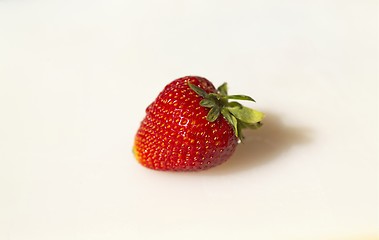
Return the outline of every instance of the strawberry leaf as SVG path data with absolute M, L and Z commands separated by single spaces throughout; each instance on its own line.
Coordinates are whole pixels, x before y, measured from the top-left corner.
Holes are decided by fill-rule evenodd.
M 206 91 L 199 87 L 195 85 L 190 83 L 189 81 L 188 83 L 189 87 L 199 95 L 204 98 L 206 98 L 208 94 L 207 95 Z
M 204 107 L 211 108 L 215 106 L 216 104 L 214 100 L 205 98 L 206 99 L 202 99 L 200 102 L 200 105 Z
M 234 107 L 238 108 L 242 108 L 243 106 L 243 105 L 237 102 L 231 102 L 227 104 L 227 107 L 230 108 L 236 108 Z
M 217 91 L 222 95 L 227 96 L 227 83 L 223 83 L 222 85 L 217 88 Z
M 222 114 L 229 124 L 231 125 L 236 136 L 236 137 L 240 139 L 238 128 L 238 122 L 236 118 L 230 113 L 228 109 L 224 108 L 221 111 Z
M 237 120 L 237 135 L 239 139 L 239 140 L 243 141 L 244 137 L 243 132 L 242 134 L 242 129 L 244 128 L 242 124 L 242 122 Z
M 248 124 L 254 124 L 260 122 L 264 118 L 264 114 L 260 112 L 244 106 L 241 107 L 228 107 L 228 110 L 239 120 Z
M 219 101 L 221 98 L 220 94 L 214 93 L 209 93 L 208 97 L 211 99 L 216 100 L 214 101 Z
M 219 117 L 221 109 L 220 108 L 220 107 L 216 105 L 217 106 L 212 107 L 207 116 L 207 120 L 210 122 L 213 122 Z
M 251 101 L 255 102 L 256 101 L 252 98 L 248 96 L 244 95 L 231 95 L 226 97 L 228 98 L 227 99 L 243 100 Z
M 247 128 L 255 130 L 256 129 L 260 128 L 263 124 L 260 122 L 252 124 L 250 124 L 239 121 L 241 128 Z

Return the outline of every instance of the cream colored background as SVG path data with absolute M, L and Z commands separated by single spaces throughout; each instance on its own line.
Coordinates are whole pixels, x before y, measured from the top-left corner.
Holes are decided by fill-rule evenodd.
M 92 0 L 44 1 L 0 0 L 0 239 L 12 240 L 107 239 L 342 239 L 376 239 L 378 231 L 378 5 L 376 1 L 342 1 L 335 0 L 307 1 L 241 1 L 170 1 Z M 247 132 L 248 138 L 231 159 L 222 166 L 200 173 L 166 173 L 147 170 L 136 163 L 131 152 L 134 135 L 144 115 L 144 109 L 170 80 L 190 74 L 206 76 L 217 85 L 227 81 L 231 92 L 252 95 L 258 103 L 249 105 L 268 113 L 264 128 L 256 132 Z

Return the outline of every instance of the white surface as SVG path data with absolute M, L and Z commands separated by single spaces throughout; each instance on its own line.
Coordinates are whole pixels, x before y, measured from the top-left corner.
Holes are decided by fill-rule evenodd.
M 21 1 L 1 0 L 0 8 L 0 239 L 14 240 L 75 239 L 307 239 L 375 239 L 378 235 L 378 27 L 377 1 L 173 1 Z M 264 129 L 248 133 L 247 141 L 227 163 L 211 170 L 198 173 L 168 173 L 151 171 L 140 166 L 134 159 L 131 151 L 134 135 L 144 114 L 144 109 L 170 80 L 190 74 L 203 75 L 218 85 L 227 81 L 231 92 L 251 95 L 258 101 L 253 106 L 267 113 Z

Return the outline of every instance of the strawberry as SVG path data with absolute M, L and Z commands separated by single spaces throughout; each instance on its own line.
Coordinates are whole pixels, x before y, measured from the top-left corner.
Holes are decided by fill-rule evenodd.
M 184 171 L 192 171 L 208 169 L 224 162 L 232 155 L 238 144 L 243 138 L 241 131 L 244 127 L 255 129 L 261 126 L 263 114 L 259 112 L 241 105 L 237 102 L 229 102 L 228 99 L 255 101 L 246 95 L 227 95 L 227 87 L 226 83 L 216 89 L 212 83 L 205 78 L 194 76 L 187 76 L 175 80 L 166 86 L 153 103 L 147 107 L 145 116 L 136 135 L 133 150 L 135 157 L 143 166 L 157 170 Z

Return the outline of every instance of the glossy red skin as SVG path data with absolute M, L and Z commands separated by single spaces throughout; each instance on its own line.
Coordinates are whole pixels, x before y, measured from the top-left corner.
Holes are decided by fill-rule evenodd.
M 194 171 L 207 169 L 223 163 L 232 155 L 236 148 L 238 140 L 228 122 L 221 115 L 216 121 L 212 123 L 206 120 L 209 109 L 198 105 L 203 98 L 196 94 L 188 85 L 188 81 L 202 88 L 207 92 L 216 92 L 215 88 L 211 82 L 204 78 L 193 76 L 188 76 L 175 80 L 167 85 L 152 104 L 146 110 L 146 115 L 140 126 L 135 138 L 134 149 L 134 153 L 137 159 L 143 166 L 157 170 L 182 171 Z

